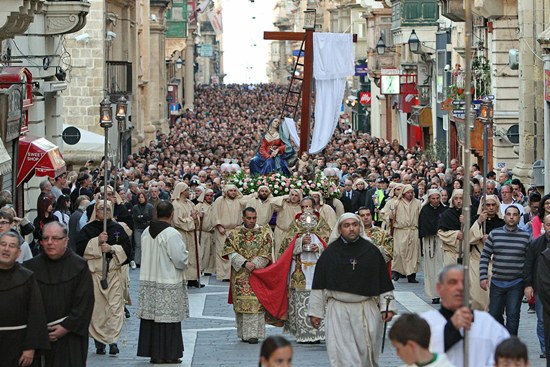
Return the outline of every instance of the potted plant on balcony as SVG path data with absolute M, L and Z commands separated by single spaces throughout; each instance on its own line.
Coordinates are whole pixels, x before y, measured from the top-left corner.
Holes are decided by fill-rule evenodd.
M 490 94 L 491 79 L 490 64 L 489 60 L 484 56 L 475 56 L 472 61 L 472 87 L 475 89 L 472 95 L 474 99 L 479 99 Z
M 490 61 L 484 56 L 477 56 L 472 59 L 471 80 L 471 91 L 472 99 L 479 99 L 490 94 L 491 75 L 490 72 Z M 452 75 L 452 83 L 448 88 L 448 97 L 452 100 L 464 100 L 465 98 L 464 90 L 465 86 L 465 73 L 460 64 L 456 64 L 453 70 L 451 71 Z

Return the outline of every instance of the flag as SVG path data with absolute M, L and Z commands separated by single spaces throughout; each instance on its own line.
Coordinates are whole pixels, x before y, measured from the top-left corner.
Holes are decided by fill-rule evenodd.
M 198 7 L 196 11 L 199 13 L 203 13 L 206 9 L 212 0 L 203 0 Z
M 187 5 L 188 19 L 189 23 L 192 23 L 196 21 L 197 16 L 196 1 L 194 0 L 189 0 L 187 1 Z
M 207 14 L 216 35 L 219 36 L 223 34 L 222 15 L 220 9 L 216 10 L 212 9 Z

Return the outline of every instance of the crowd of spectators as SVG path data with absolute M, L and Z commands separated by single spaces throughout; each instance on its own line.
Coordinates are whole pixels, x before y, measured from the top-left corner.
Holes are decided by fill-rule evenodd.
M 130 181 L 137 181 L 147 189 L 150 181 L 164 181 L 173 187 L 175 182 L 181 180 L 200 183 L 211 182 L 216 190 L 221 182 L 214 180 L 222 175 L 221 166 L 227 158 L 239 163 L 242 169 L 248 170 L 250 160 L 254 155 L 270 119 L 274 117 L 280 117 L 287 87 L 267 84 L 254 86 L 238 85 L 216 86 L 199 86 L 196 92 L 195 107 L 193 111 L 187 110 L 172 124 L 169 134 L 157 131 L 156 139 L 150 141 L 128 157 L 120 173 Z M 317 171 L 321 170 L 329 163 L 336 163 L 345 171 L 372 180 L 380 175 L 389 178 L 396 174 L 410 174 L 415 182 L 417 177 L 429 178 L 434 175 L 436 166 L 429 163 L 427 156 L 422 155 L 418 146 L 408 149 L 402 146 L 397 140 L 389 141 L 371 136 L 365 133 L 350 130 L 347 126 L 340 124 L 336 130 L 333 138 L 322 153 L 309 157 L 309 163 Z
M 92 217 L 93 203 L 100 199 L 105 166 L 112 166 L 107 199 L 112 201 L 114 220 L 125 223 L 133 237 L 132 268 L 140 265 L 140 235 L 157 216 L 156 205 L 163 200 L 178 199 L 171 196 L 177 183 L 184 182 L 191 188 L 189 199 L 197 205 L 197 198 L 208 189 L 212 189 L 217 198 L 222 194 L 225 176 L 223 164 L 230 160 L 249 173 L 249 164 L 271 119 L 280 118 L 287 87 L 269 84 L 251 85 L 197 86 L 194 109 L 184 111 L 171 123 L 169 132 L 157 131 L 155 139 L 148 142 L 129 155 L 122 165 L 90 161 L 77 171 L 65 173 L 51 180 L 44 180 L 40 185 L 41 192 L 36 205 L 38 215 L 34 221 L 34 240 L 27 246 L 36 254 L 44 225 L 54 221 L 68 224 L 69 246 L 74 247 L 75 237 Z M 392 199 L 391 188 L 400 182 L 404 192 L 414 190 L 414 196 L 426 203 L 429 190 L 437 190 L 444 205 L 448 205 L 454 190 L 460 190 L 466 185 L 471 185 L 472 213 L 477 214 L 485 183 L 489 194 L 495 194 L 501 206 L 517 205 L 520 218 L 519 229 L 528 231 L 535 238 L 544 233 L 545 217 L 550 211 L 544 204 L 550 197 L 541 198 L 534 187 L 526 187 L 505 168 L 497 172 L 483 173 L 477 164 L 464 168 L 455 157 L 446 165 L 426 146 L 405 147 L 396 139 L 390 141 L 351 129 L 339 123 L 332 139 L 321 153 L 311 156 L 302 156 L 298 164 L 302 169 L 293 169 L 294 175 L 312 175 L 323 172 L 331 163 L 339 168 L 339 182 L 342 193 L 343 210 L 353 212 L 365 207 L 377 209 L 372 214 L 376 223 L 381 222 L 382 201 Z M 5 218 L 4 224 L 18 228 L 22 236 L 32 232 L 27 221 L 4 211 L 10 209 L 11 199 L 6 191 L 0 193 L 0 219 Z M 377 204 L 370 202 L 374 200 L 376 190 L 383 191 Z M 541 355 L 545 355 L 544 342 L 539 332 Z M 530 297 L 530 312 L 535 312 L 534 298 Z M 338 213 L 336 204 L 330 200 L 329 205 Z M 408 282 L 417 283 L 413 275 Z M 351 203 L 344 201 L 347 196 Z

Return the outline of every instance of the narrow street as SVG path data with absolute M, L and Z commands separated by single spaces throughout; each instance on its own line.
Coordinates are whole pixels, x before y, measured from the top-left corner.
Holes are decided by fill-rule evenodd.
M 206 367 L 232 367 L 257 366 L 261 344 L 253 345 L 242 342 L 237 338 L 232 307 L 227 302 L 228 283 L 219 282 L 210 277 L 203 277 L 202 282 L 207 286 L 201 289 L 191 288 L 189 292 L 190 304 L 190 318 L 183 322 L 183 337 L 185 350 L 181 366 Z M 135 317 L 139 278 L 139 269 L 131 270 L 131 293 L 134 305 L 128 307 L 132 314 L 123 328 L 119 345 L 121 352 L 117 357 L 95 355 L 94 343 L 90 342 L 88 367 L 102 367 L 109 366 L 118 367 L 151 366 L 149 359 L 136 356 L 140 320 Z M 397 283 L 395 291 L 399 312 L 423 312 L 432 309 L 431 302 L 424 298 L 422 273 L 419 273 L 419 284 L 408 284 L 405 279 Z M 545 367 L 545 360 L 539 358 L 539 344 L 535 334 L 536 324 L 536 315 L 527 313 L 527 304 L 523 304 L 520 323 L 520 338 L 528 345 L 531 367 Z M 302 367 L 329 367 L 325 345 L 307 345 L 294 343 L 292 337 L 286 336 L 291 340 L 294 350 L 293 366 Z M 386 340 L 385 350 L 380 359 L 380 366 L 388 367 L 399 366 L 403 364 L 399 359 L 390 343 Z M 267 327 L 267 335 L 282 334 L 282 328 Z

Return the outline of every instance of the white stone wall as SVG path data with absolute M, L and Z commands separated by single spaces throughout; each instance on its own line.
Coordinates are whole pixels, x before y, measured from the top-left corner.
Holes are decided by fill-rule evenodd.
M 69 74 L 69 85 L 64 94 L 64 104 L 63 113 L 66 123 L 80 127 L 87 130 L 102 134 L 103 132 L 98 123 L 99 115 L 99 105 L 104 95 L 105 65 L 105 43 L 104 38 L 105 30 L 104 15 L 105 9 L 103 0 L 91 0 L 91 6 L 86 25 L 78 34 L 66 37 L 67 50 L 71 54 L 72 68 Z M 86 41 L 76 41 L 74 36 L 87 33 L 91 37 Z
M 493 32 L 489 37 L 490 48 L 494 51 L 490 54 L 492 86 L 492 92 L 495 97 L 494 116 L 494 123 L 493 130 L 498 133 L 505 132 L 512 125 L 518 123 L 519 113 L 519 75 L 518 70 L 512 70 L 508 65 L 508 50 L 519 47 L 516 30 L 518 26 L 517 16 L 494 21 L 493 26 Z M 494 154 L 493 163 L 494 167 L 489 167 L 496 169 L 499 164 L 506 164 L 506 166 L 511 168 L 517 163 L 519 158 L 517 153 L 514 153 L 514 146 L 505 139 L 499 136 L 493 137 L 493 150 Z

